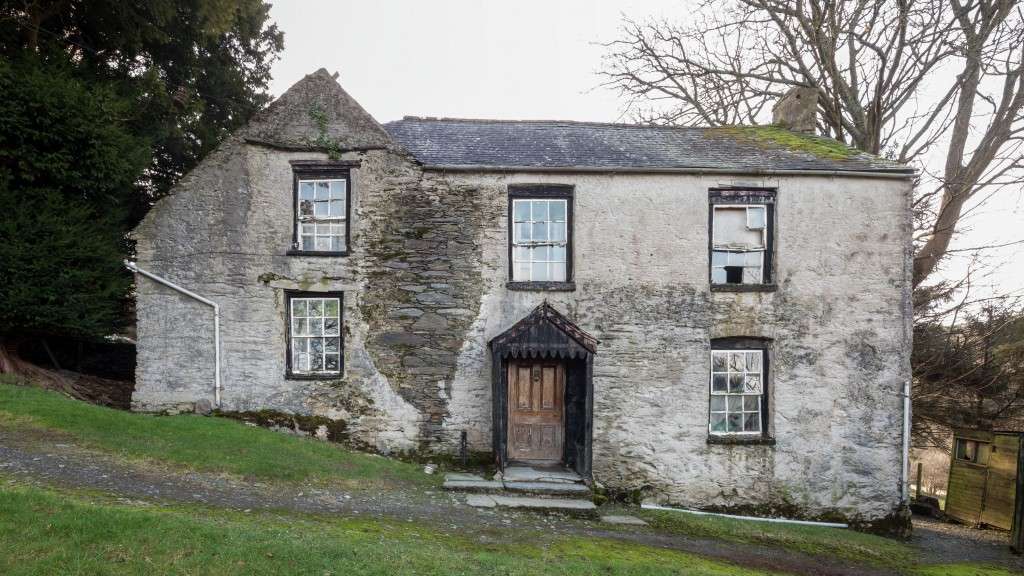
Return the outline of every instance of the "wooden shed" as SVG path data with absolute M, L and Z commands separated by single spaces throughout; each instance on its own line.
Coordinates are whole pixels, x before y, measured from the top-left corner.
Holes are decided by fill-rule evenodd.
M 1021 481 L 1020 470 L 1023 452 L 1024 433 L 958 429 L 954 433 L 947 497 L 945 511 L 948 516 L 971 525 L 986 525 L 1007 530 L 1014 530 L 1016 537 L 1021 531 L 1021 526 L 1014 526 Z

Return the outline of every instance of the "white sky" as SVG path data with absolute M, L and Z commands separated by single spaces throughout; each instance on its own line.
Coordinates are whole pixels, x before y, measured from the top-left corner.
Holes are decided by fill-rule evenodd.
M 512 2 L 453 0 L 366 0 L 362 1 L 276 0 L 270 16 L 285 33 L 285 50 L 273 70 L 272 92 L 277 96 L 306 74 L 322 67 L 339 72 L 341 85 L 379 121 L 386 122 L 407 115 L 513 119 L 557 119 L 623 122 L 625 102 L 617 93 L 601 87 L 598 71 L 605 49 L 595 44 L 617 38 L 621 17 L 685 19 L 685 2 L 674 0 L 519 0 Z M 954 247 L 969 247 L 1024 240 L 1024 190 L 1005 191 L 971 214 Z M 990 274 L 980 292 L 1024 291 L 1024 245 L 985 252 Z M 960 277 L 969 261 L 963 257 L 954 257 L 945 266 L 949 277 Z

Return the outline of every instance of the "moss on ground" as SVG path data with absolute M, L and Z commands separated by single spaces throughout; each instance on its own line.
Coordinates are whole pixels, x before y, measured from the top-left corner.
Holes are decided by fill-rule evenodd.
M 814 155 L 819 158 L 831 160 L 844 160 L 849 159 L 859 154 L 857 150 L 835 140 L 828 138 L 794 132 L 778 126 L 728 126 L 708 129 L 708 135 L 729 138 L 767 148 L 777 148 Z

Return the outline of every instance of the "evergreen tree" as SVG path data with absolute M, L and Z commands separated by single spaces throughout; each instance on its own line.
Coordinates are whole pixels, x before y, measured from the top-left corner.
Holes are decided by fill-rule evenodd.
M 77 80 L 65 66 L 45 65 L 31 58 L 13 63 L 0 61 L 0 188 L 0 337 L 21 339 L 34 335 L 60 334 L 82 337 L 97 337 L 109 334 L 116 324 L 130 279 L 121 269 L 121 260 L 126 253 L 126 223 L 136 180 L 149 161 L 149 148 L 145 139 L 130 133 L 131 103 L 120 98 L 111 90 Z
M 132 252 L 126 236 L 156 198 L 166 193 L 175 182 L 271 99 L 267 91 L 271 66 L 283 46 L 283 35 L 269 19 L 270 5 L 262 0 L 148 0 L 142 3 L 113 0 L 35 0 L 27 2 L 0 1 L 0 342 L 0 373 L 25 365 L 17 357 L 17 343 L 27 338 L 49 335 L 98 338 L 113 334 L 122 322 L 131 278 L 120 262 Z

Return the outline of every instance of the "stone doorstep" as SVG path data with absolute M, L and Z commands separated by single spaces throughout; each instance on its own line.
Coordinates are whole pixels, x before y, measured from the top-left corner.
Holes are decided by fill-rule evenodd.
M 495 507 L 545 512 L 556 512 L 579 515 L 592 516 L 596 514 L 596 506 L 590 500 L 574 499 L 564 499 L 542 498 L 519 496 L 511 496 L 472 494 L 467 496 L 466 504 L 474 507 L 489 508 Z
M 507 482 L 527 482 L 578 483 L 582 482 L 582 478 L 574 472 L 566 470 L 560 470 L 540 469 L 528 466 L 507 466 L 504 472 L 503 480 Z
M 441 487 L 448 491 L 456 491 L 480 493 L 481 492 L 499 492 L 503 490 L 504 486 L 501 482 L 484 480 L 456 480 L 446 479 Z
M 562 481 L 553 482 L 537 481 L 511 481 L 506 478 L 504 481 L 492 480 L 486 480 L 482 477 L 477 475 L 464 473 L 446 473 L 442 488 L 447 491 L 455 491 L 471 493 L 500 493 L 505 491 L 542 497 L 561 496 L 578 496 L 582 497 L 590 494 L 590 488 L 581 483 L 570 483 Z
M 590 490 L 586 485 L 575 483 L 572 484 L 560 482 L 516 482 L 507 480 L 503 483 L 504 488 L 512 492 L 560 495 L 590 495 Z

